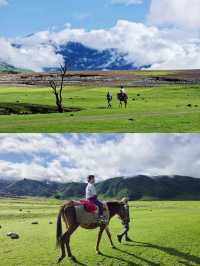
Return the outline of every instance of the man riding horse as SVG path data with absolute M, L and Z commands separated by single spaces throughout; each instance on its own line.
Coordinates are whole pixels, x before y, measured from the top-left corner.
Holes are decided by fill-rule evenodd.
M 95 186 L 94 187 L 95 181 L 95 176 L 93 175 L 89 175 L 87 179 L 88 183 L 87 187 L 86 188 L 86 199 L 93 203 L 97 206 L 98 206 L 99 210 L 98 211 L 99 217 L 98 217 L 99 219 L 100 224 L 101 222 L 104 223 L 105 221 L 105 217 L 103 215 L 103 203 L 98 200 L 98 198 Z
M 126 204 L 122 201 L 108 201 L 103 204 L 99 201 L 97 197 L 96 192 L 94 185 L 95 177 L 92 175 L 88 177 L 88 184 L 86 190 L 86 199 L 79 202 L 74 201 L 70 201 L 63 205 L 60 210 L 58 214 L 57 221 L 57 226 L 56 233 L 57 245 L 60 246 L 62 252 L 61 256 L 57 262 L 61 262 L 66 256 L 65 245 L 67 250 L 68 257 L 75 261 L 75 257 L 72 255 L 70 247 L 70 238 L 71 236 L 79 226 L 86 229 L 91 229 L 100 228 L 97 241 L 96 248 L 96 253 L 101 254 L 99 250 L 99 245 L 101 240 L 102 234 L 105 230 L 109 238 L 112 248 L 115 248 L 112 239 L 108 226 L 111 219 L 116 215 L 125 223 L 127 219 L 127 212 L 125 206 Z M 67 230 L 63 235 L 62 231 L 62 219 L 65 223 Z M 98 205 L 98 210 L 95 210 L 91 204 L 95 204 L 94 206 Z
M 123 105 L 122 104 L 124 101 L 125 107 L 126 109 L 128 101 L 128 96 L 126 92 L 125 91 L 124 87 L 122 85 L 120 88 L 120 91 L 117 95 L 118 100 L 120 101 L 120 107 L 122 108 Z

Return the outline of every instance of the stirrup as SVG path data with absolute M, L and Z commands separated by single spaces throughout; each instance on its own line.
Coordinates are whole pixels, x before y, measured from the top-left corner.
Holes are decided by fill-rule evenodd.
M 101 217 L 98 217 L 97 221 L 99 222 L 97 223 L 104 225 L 102 224 L 107 224 L 108 222 L 107 218 L 104 216 L 100 216 Z

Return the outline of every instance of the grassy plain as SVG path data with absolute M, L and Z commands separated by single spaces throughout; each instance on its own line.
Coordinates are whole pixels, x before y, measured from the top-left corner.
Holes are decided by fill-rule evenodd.
M 193 86 L 175 85 L 173 86 L 158 87 L 148 88 L 128 88 L 127 92 L 129 96 L 129 104 L 127 109 L 120 109 L 116 96 L 119 88 L 72 86 L 65 87 L 63 97 L 65 107 L 79 107 L 83 109 L 81 112 L 57 114 L 59 113 L 43 114 L 9 115 L 0 115 L 0 132 L 20 132 L 24 132 L 28 133 L 37 132 L 41 133 L 46 132 L 85 132 L 89 133 L 96 132 L 102 133 L 111 132 L 115 133 L 140 132 L 200 132 L 200 86 L 196 85 Z M 49 105 L 54 106 L 55 100 L 50 88 L 20 87 L 0 87 L 0 103 L 11 105 L 16 102 L 21 104 L 26 103 Z M 113 108 L 108 110 L 105 96 L 109 88 L 113 95 Z
M 121 231 L 121 224 L 117 217 L 113 218 L 110 227 L 117 250 L 111 249 L 106 235 L 103 235 L 101 246 L 102 255 L 98 257 L 95 253 L 95 243 L 97 234 L 97 230 L 88 230 L 78 229 L 71 239 L 71 245 L 73 253 L 79 261 L 78 263 L 73 263 L 66 258 L 60 265 L 62 266 L 85 265 L 91 266 L 100 265 L 110 266 L 157 265 L 167 266 L 176 265 L 185 265 L 189 266 L 200 265 L 200 202 L 170 202 L 164 201 L 146 202 L 131 202 L 131 224 L 130 237 L 135 241 L 131 243 L 122 242 L 120 245 L 116 238 L 117 233 Z M 56 216 L 61 202 L 49 199 L 0 199 L 0 224 L 2 227 L 0 230 L 0 265 L 17 266 L 54 266 L 61 252 L 55 248 L 55 230 Z M 20 239 L 16 240 L 12 240 L 5 235 L 11 231 L 19 233 Z M 32 225 L 32 221 L 38 221 L 39 225 Z M 49 224 L 50 220 L 54 224 Z

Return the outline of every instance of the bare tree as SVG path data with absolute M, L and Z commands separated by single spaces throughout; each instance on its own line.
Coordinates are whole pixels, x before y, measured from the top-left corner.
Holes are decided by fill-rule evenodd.
M 64 111 L 62 94 L 63 90 L 64 79 L 67 71 L 67 66 L 65 65 L 60 65 L 60 71 L 59 69 L 60 73 L 59 74 L 61 78 L 60 85 L 57 84 L 55 80 L 51 80 L 50 83 L 50 85 L 56 98 L 56 101 L 57 109 L 59 113 L 63 113 Z

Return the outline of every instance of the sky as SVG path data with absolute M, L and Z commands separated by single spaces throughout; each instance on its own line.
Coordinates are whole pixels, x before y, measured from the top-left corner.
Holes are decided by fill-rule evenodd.
M 200 68 L 200 18 L 199 14 L 200 6 L 200 0 L 94 0 L 59 0 L 59 2 L 54 0 L 45 0 L 41 1 L 37 0 L 0 0 L 0 61 L 19 67 L 32 69 L 36 71 L 40 71 L 45 67 L 53 67 L 57 66 L 62 62 L 63 58 L 56 53 L 56 48 L 60 45 L 65 44 L 69 41 L 78 41 L 90 47 L 101 50 L 105 49 L 114 48 L 120 52 L 126 54 L 126 58 L 129 62 L 133 62 L 137 66 L 150 65 L 152 69 L 196 69 Z M 19 47 L 13 47 L 13 43 L 22 45 Z
M 146 0 L 144 4 L 137 4 L 133 6 L 131 3 L 140 3 L 140 1 L 106 0 L 59 0 L 59 4 L 54 0 L 29 0 L 31 1 L 23 0 L 18 1 L 16 0 L 0 0 L 1 5 L 0 14 L 0 29 L 1 35 L 9 37 L 21 36 L 25 36 L 32 33 L 44 30 L 53 29 L 62 29 L 66 23 L 70 23 L 75 28 L 83 28 L 88 30 L 97 29 L 108 29 L 116 24 L 116 21 L 120 19 L 132 20 L 140 22 L 144 21 L 149 8 L 150 1 Z
M 95 174 L 97 177 L 97 181 L 105 180 L 109 178 L 122 176 L 127 177 L 144 174 L 152 176 L 163 175 L 180 175 L 200 178 L 200 134 L 0 134 L 0 179 L 13 179 L 20 180 L 24 178 L 39 180 L 43 180 L 63 182 L 80 181 L 85 182 L 88 174 Z

